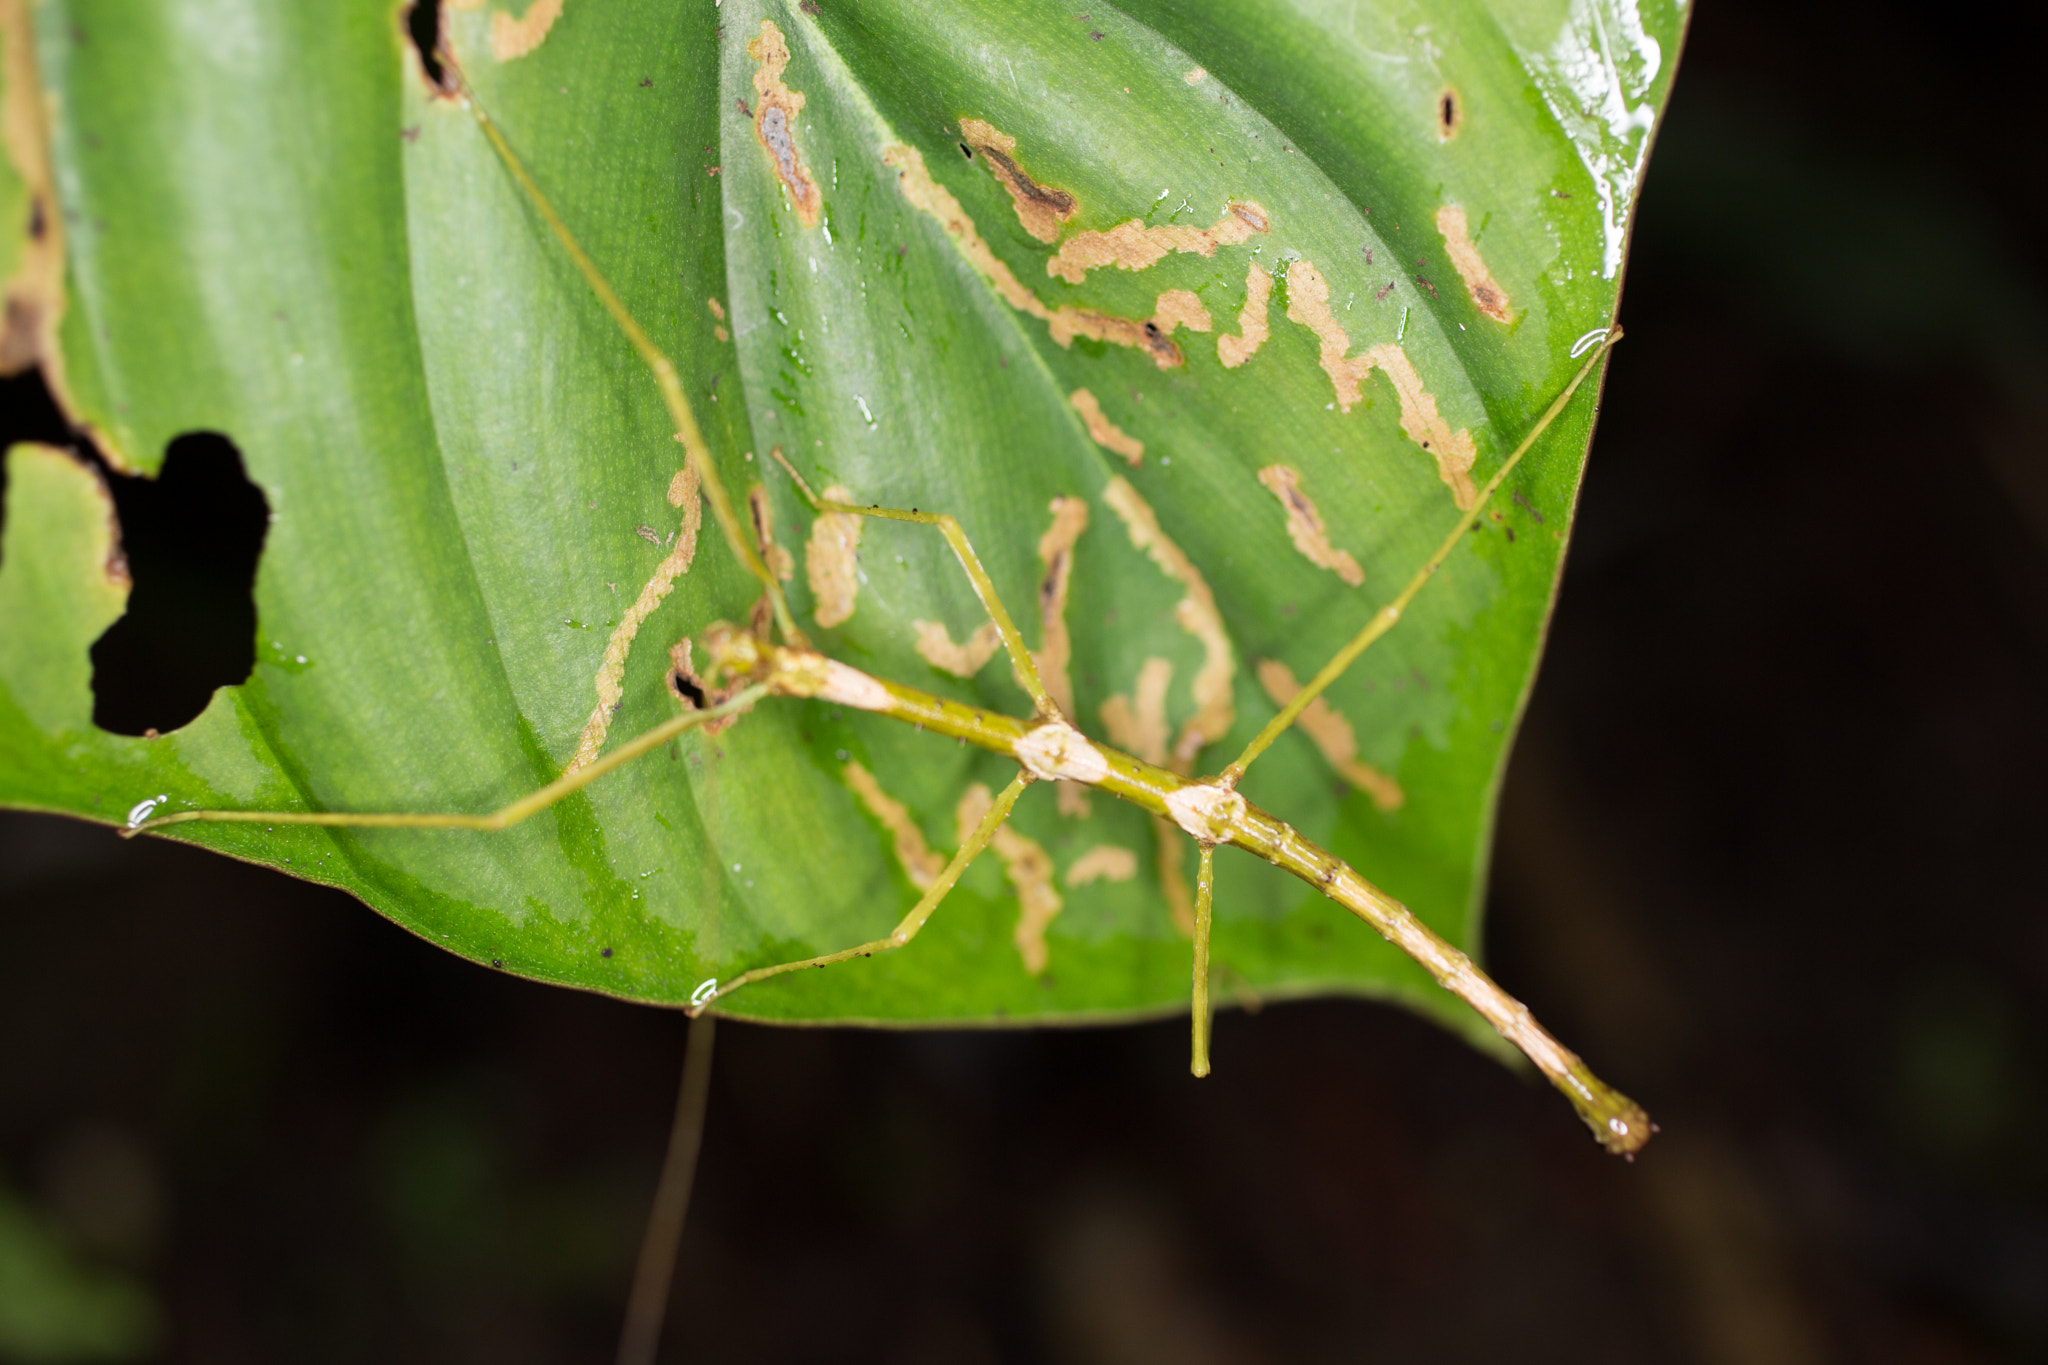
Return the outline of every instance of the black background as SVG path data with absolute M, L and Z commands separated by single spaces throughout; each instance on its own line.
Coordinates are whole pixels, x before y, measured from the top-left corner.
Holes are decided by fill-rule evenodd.
M 1489 936 L 1496 974 L 1665 1125 L 1635 1165 L 1602 1156 L 1558 1098 L 1399 1012 L 1341 1001 L 1222 1016 L 1211 1081 L 1185 1076 L 1185 1027 L 928 1036 L 725 1027 L 664 1358 L 680 1361 L 1690 1361 L 1702 1363 L 2048 1361 L 2048 916 L 2042 915 L 2048 677 L 2048 363 L 2044 363 L 2044 27 L 2033 6 L 1702 0 L 1640 216 L 1617 351 L 1551 649 L 1507 786 Z M 60 1225 L 86 1260 L 139 1276 L 164 1310 L 166 1360 L 590 1361 L 609 1357 L 668 1122 L 685 1023 L 677 1016 L 506 979 L 440 953 L 340 895 L 193 851 L 48 818 L 0 814 L 0 1183 Z M 9 437 L 37 429 L 32 392 L 11 386 Z

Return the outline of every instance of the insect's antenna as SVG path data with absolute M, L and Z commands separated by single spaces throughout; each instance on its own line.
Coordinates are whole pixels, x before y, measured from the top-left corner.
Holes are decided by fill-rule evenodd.
M 1624 335 L 1617 324 L 1593 347 L 1585 362 L 1482 489 L 1470 508 L 1399 594 L 1373 615 L 1367 626 L 1345 646 L 1275 715 L 1217 780 L 1225 789 L 1233 788 L 1248 768 L 1362 653 L 1400 621 L 1406 608 L 1459 545 L 1509 475 L 1558 416 L 1601 359 Z
M 779 629 L 790 643 L 801 643 L 804 637 L 794 623 L 779 582 L 748 539 L 716 468 L 672 361 L 653 342 L 566 225 L 480 102 L 461 71 L 450 62 L 459 91 L 494 150 L 564 249 L 596 297 L 653 375 L 664 403 L 730 549 L 744 568 L 764 585 Z

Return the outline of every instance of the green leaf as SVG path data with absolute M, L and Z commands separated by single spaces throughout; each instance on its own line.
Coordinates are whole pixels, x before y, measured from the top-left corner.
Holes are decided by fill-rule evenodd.
M 918 621 L 969 641 L 982 618 L 956 562 L 927 528 L 865 523 L 852 616 L 821 627 L 804 565 L 813 519 L 768 452 L 861 501 L 957 514 L 1035 648 L 1055 498 L 1087 510 L 1067 566 L 1074 716 L 1093 735 L 1164 679 L 1163 736 L 1227 719 L 1197 769 L 1219 769 L 1273 712 L 1259 668 L 1307 677 L 1412 573 L 1457 519 L 1460 450 L 1483 481 L 1576 371 L 1573 349 L 1612 323 L 1632 203 L 1684 20 L 1674 0 L 1092 5 L 724 2 L 486 4 L 446 15 L 458 63 L 539 184 L 681 373 L 731 488 L 765 485 L 800 620 L 828 652 L 874 674 L 1021 715 L 1028 703 L 999 656 L 963 680 L 918 653 Z M 108 500 L 93 473 L 54 452 L 14 450 L 0 567 L 0 801 L 120 823 L 133 806 L 485 811 L 560 774 L 587 734 L 608 652 L 626 643 L 612 741 L 671 717 L 668 648 L 717 619 L 744 620 L 756 594 L 706 520 L 687 572 L 650 591 L 689 537 L 679 448 L 653 386 L 461 104 L 429 90 L 388 1 L 44 0 L 32 12 L 66 254 L 66 307 L 49 373 L 114 464 L 149 473 L 180 433 L 228 435 L 274 513 L 257 581 L 258 666 L 177 734 L 127 739 L 92 728 L 88 646 L 123 609 Z M 885 932 L 916 895 L 891 833 L 847 775 L 858 762 L 942 856 L 969 786 L 1001 787 L 1013 765 L 873 716 L 784 700 L 627 767 L 506 834 L 181 825 L 171 835 L 346 889 L 424 937 L 512 972 L 637 999 L 682 1002 L 703 979 L 846 946 Z M 1381 810 L 1304 734 L 1289 735 L 1246 779 L 1246 794 L 1354 863 L 1456 943 L 1474 945 L 1494 796 L 1551 605 L 1593 418 L 1591 390 L 1567 409 L 1411 613 L 1328 694 L 1367 763 L 1406 799 Z M 751 987 L 720 1006 L 756 1018 L 938 1023 L 1129 1017 L 1182 1006 L 1189 948 L 1170 917 L 1151 818 L 1097 794 L 1081 814 L 1034 788 L 1014 821 L 1058 869 L 1046 971 L 1027 971 L 1001 850 L 984 857 L 910 950 Z M 1221 994 L 1374 993 L 1453 1017 L 1424 972 L 1308 887 L 1227 852 L 1220 862 L 1215 954 Z M 1133 543 L 1141 502 L 1176 550 Z M 1175 836 L 1171 864 L 1191 884 L 1194 850 Z

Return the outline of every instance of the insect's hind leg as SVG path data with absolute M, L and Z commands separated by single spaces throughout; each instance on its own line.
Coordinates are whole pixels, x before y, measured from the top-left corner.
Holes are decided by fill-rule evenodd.
M 770 453 L 792 479 L 808 503 L 820 513 L 834 513 L 936 526 L 954 551 L 988 617 L 995 626 L 1020 680 L 1042 718 L 1064 718 L 1042 681 L 1035 662 L 982 563 L 957 520 L 948 514 L 845 503 L 819 497 L 777 447 Z
M 1193 940 L 1192 1023 L 1191 1075 L 1204 1078 L 1210 1071 L 1209 1048 L 1213 1014 L 1210 1002 L 1210 943 L 1213 909 L 1214 874 L 1214 845 L 1204 842 L 1200 847 L 1200 854 Z
M 818 968 L 903 947 L 917 935 L 975 858 L 985 849 L 1007 817 L 1025 788 L 1034 780 L 1028 772 L 1021 771 L 996 799 L 981 821 L 915 905 L 887 937 L 815 957 L 750 970 L 721 985 L 713 980 L 694 997 L 687 1011 L 693 1018 L 718 1000 L 747 985 L 798 970 Z

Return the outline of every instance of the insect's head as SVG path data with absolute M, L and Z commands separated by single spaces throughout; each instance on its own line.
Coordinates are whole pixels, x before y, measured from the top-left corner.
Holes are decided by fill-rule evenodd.
M 818 696 L 826 687 L 829 661 L 812 650 L 776 645 L 758 632 L 719 621 L 707 628 L 700 640 L 708 666 L 704 675 L 706 683 L 722 693 L 762 684 L 778 695 L 802 697 Z

